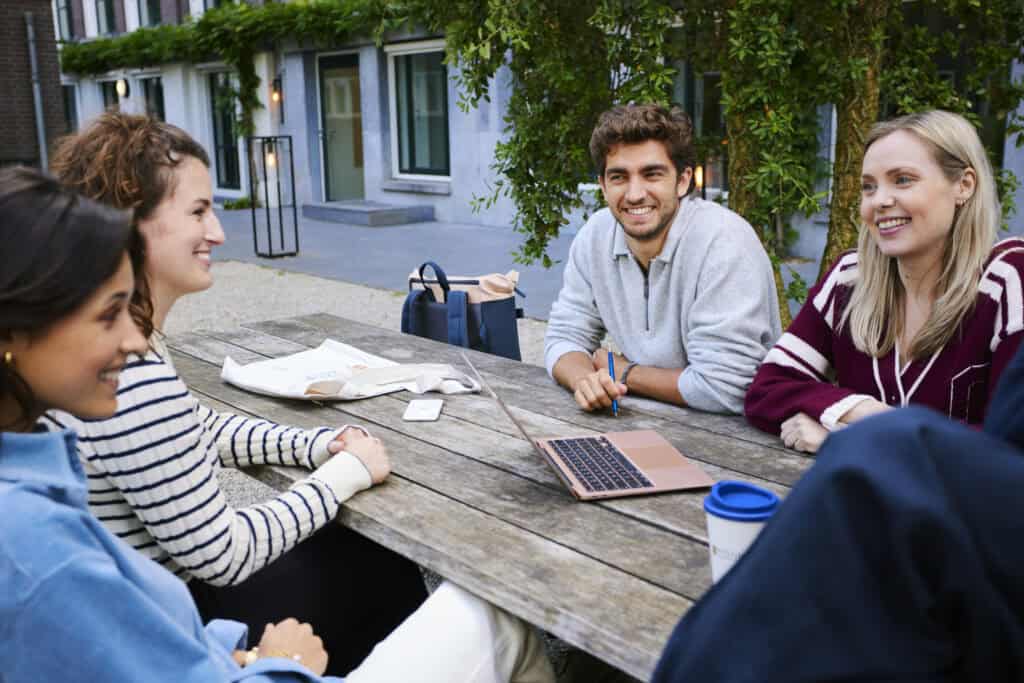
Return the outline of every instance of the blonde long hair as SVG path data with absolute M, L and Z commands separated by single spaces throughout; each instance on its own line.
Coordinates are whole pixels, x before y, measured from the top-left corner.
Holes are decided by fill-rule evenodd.
M 976 300 L 978 284 L 995 239 L 1000 212 L 991 165 L 975 129 L 964 117 L 946 111 L 932 110 L 878 123 L 869 132 L 864 152 L 876 141 L 896 131 L 907 131 L 925 143 L 949 182 L 957 182 L 968 168 L 976 174 L 975 192 L 956 211 L 942 253 L 941 273 L 937 285 L 938 296 L 927 320 L 912 342 L 910 356 L 914 358 L 930 355 L 945 346 L 956 333 L 962 320 L 971 310 Z M 861 224 L 858 241 L 858 271 L 850 301 L 841 318 L 840 328 L 849 320 L 852 339 L 859 350 L 875 357 L 883 356 L 893 349 L 902 330 L 905 296 L 896 258 L 881 253 L 867 226 Z

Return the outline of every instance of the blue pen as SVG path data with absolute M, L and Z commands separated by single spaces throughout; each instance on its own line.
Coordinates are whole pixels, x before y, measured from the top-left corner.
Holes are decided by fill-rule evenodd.
M 615 382 L 614 355 L 612 351 L 608 351 L 608 367 L 610 376 L 613 382 Z M 612 407 L 613 415 L 617 417 L 618 411 L 618 404 L 616 399 L 613 399 L 612 403 Z

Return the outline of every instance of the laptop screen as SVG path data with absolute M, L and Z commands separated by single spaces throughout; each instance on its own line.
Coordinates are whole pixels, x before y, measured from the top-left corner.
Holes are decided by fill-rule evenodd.
M 511 412 L 503 401 L 482 377 L 464 351 L 460 351 L 461 356 L 474 375 L 477 380 L 496 401 L 518 430 L 531 446 L 541 455 L 546 459 L 548 456 L 544 451 L 528 433 L 516 417 Z

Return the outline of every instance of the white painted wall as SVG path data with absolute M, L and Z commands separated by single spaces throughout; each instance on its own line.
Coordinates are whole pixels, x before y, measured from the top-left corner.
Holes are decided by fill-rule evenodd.
M 103 106 L 102 93 L 98 82 L 94 79 L 82 79 L 79 83 L 80 126 L 84 127 L 91 119 L 103 112 Z
M 126 28 L 127 32 L 131 32 L 139 28 L 140 22 L 138 3 L 138 0 L 123 0 L 125 12 Z
M 96 11 L 96 5 L 94 0 L 83 0 L 83 10 L 85 33 L 86 37 L 96 37 L 98 34 L 98 21 Z
M 57 16 L 57 8 L 55 0 L 51 0 L 51 17 L 53 21 L 54 31 L 54 37 L 55 35 L 59 41 L 61 37 L 61 34 L 58 17 Z
M 184 69 L 181 64 L 165 65 L 161 74 L 164 96 L 165 120 L 170 123 L 187 130 L 188 126 L 188 111 L 190 104 L 187 95 L 187 88 Z

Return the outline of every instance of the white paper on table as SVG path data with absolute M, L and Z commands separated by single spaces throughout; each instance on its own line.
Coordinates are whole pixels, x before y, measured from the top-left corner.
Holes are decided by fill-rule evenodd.
M 240 365 L 226 356 L 220 377 L 225 381 L 247 390 L 274 396 L 311 400 L 354 400 L 405 390 L 418 394 L 434 391 L 446 394 L 478 392 L 481 388 L 474 379 L 447 364 L 400 364 L 368 353 L 349 345 L 328 339 L 317 348 L 282 357 Z

